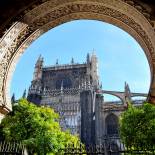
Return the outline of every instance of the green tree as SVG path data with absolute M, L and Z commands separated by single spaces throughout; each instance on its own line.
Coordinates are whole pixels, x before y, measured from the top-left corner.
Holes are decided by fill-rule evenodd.
M 128 146 L 132 146 L 134 148 L 138 146 L 139 147 L 155 147 L 155 106 L 151 104 L 147 103 L 145 103 L 140 107 L 134 107 L 133 105 L 129 104 L 128 110 L 123 113 L 120 118 L 120 133 L 122 141 Z
M 60 150 L 66 147 L 64 146 L 69 144 L 74 143 L 74 144 L 79 142 L 79 138 L 76 136 L 71 135 L 69 132 L 62 132 L 60 126 L 58 122 L 59 116 L 57 113 L 55 113 L 53 109 L 46 107 L 39 107 L 29 102 L 25 99 L 20 99 L 17 104 L 13 104 L 13 111 L 10 113 L 2 120 L 1 127 L 5 136 L 6 141 L 14 141 L 23 142 L 26 146 L 31 155 L 35 153 L 40 154 L 48 154 L 46 153 L 55 154 L 60 153 Z

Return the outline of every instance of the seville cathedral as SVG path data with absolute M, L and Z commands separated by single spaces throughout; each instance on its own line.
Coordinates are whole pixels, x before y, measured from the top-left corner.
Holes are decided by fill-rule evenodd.
M 64 23 L 75 20 L 86 19 L 103 21 L 117 26 L 130 34 L 140 44 L 146 55 L 150 68 L 151 77 L 150 88 L 147 97 L 147 101 L 155 105 L 155 4 L 154 0 L 4 0 L 0 1 L 0 120 L 8 113 L 12 110 L 10 95 L 10 82 L 17 63 L 20 57 L 33 41 L 49 30 Z M 65 66 L 57 64 L 55 67 L 44 67 L 43 64 L 42 58 L 39 59 L 36 65 L 34 76 L 29 92 L 28 98 L 38 104 L 52 104 L 55 109 L 59 111 L 57 108 L 56 103 L 64 105 L 64 112 L 60 108 L 60 113 L 62 116 L 62 124 L 63 128 L 69 127 L 73 133 L 78 133 L 83 141 L 86 143 L 100 143 L 104 138 L 106 134 L 118 134 L 117 130 L 112 130 L 113 126 L 117 126 L 117 117 L 127 106 L 126 101 L 131 99 L 134 96 L 139 94 L 131 94 L 128 86 L 126 83 L 124 92 L 115 92 L 114 94 L 122 100 L 123 104 L 105 104 L 102 95 L 104 93 L 114 93 L 109 91 L 105 91 L 100 88 L 99 79 L 97 72 L 96 57 L 92 56 L 85 64 L 72 64 Z M 55 85 L 51 82 L 50 85 L 48 82 L 50 78 L 56 79 L 57 73 L 61 75 L 58 81 Z M 42 90 L 40 80 L 41 76 L 48 80 L 42 84 L 44 84 L 44 88 Z M 108 120 L 114 120 L 112 124 L 104 123 Z M 94 132 L 98 133 L 94 137 L 89 134 Z M 68 73 L 64 78 L 65 71 L 66 69 Z M 81 117 L 81 122 L 79 121 Z
M 118 118 L 121 113 L 122 112 L 127 109 L 127 103 L 131 101 L 132 96 L 143 96 L 147 97 L 147 94 L 133 93 L 130 92 L 129 86 L 125 83 L 125 91 L 123 92 L 108 91 L 102 90 L 102 87 L 100 83 L 98 72 L 98 61 L 97 56 L 93 53 L 91 56 L 87 53 L 86 62 L 82 64 L 74 63 L 74 59 L 72 57 L 71 63 L 63 65 L 58 64 L 58 59 L 55 65 L 51 66 L 43 66 L 43 58 L 40 56 L 37 61 L 35 66 L 34 71 L 33 79 L 29 88 L 28 95 L 27 99 L 32 102 L 38 105 L 51 107 L 60 114 L 60 124 L 63 130 L 69 129 L 72 134 L 77 134 L 81 137 L 81 141 L 88 145 L 93 144 L 103 144 L 105 139 L 110 138 L 115 138 L 115 142 L 119 140 L 118 125 Z M 108 102 L 104 102 L 103 94 L 105 93 L 114 95 L 121 99 L 120 101 Z M 139 100 L 132 102 L 137 106 L 141 105 L 143 101 Z

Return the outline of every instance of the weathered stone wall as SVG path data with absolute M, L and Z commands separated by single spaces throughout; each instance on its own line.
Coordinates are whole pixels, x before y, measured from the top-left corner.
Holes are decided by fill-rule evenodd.
M 95 129 L 93 117 L 94 117 L 93 108 L 93 99 L 92 95 L 93 95 L 91 90 L 87 90 L 89 91 L 84 91 L 80 93 L 80 97 L 81 111 L 81 140 L 84 144 L 89 145 L 95 143 L 94 141 L 95 137 Z
M 103 98 L 104 97 L 100 94 L 98 94 L 96 95 L 95 110 L 95 131 L 96 135 L 95 136 L 95 140 L 96 144 L 101 144 L 102 142 L 103 136 L 105 135 L 104 130 L 104 125 L 103 127 L 104 120 L 102 116 L 102 113 L 104 113 L 102 110 L 102 106 L 104 101 Z

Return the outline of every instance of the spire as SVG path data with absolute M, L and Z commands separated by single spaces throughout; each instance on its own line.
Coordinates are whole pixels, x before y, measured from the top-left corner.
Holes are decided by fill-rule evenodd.
M 12 104 L 15 103 L 15 95 L 14 92 L 11 98 L 11 102 Z
M 125 94 L 124 94 L 127 101 L 130 102 L 131 102 L 131 92 L 128 84 L 127 83 L 126 81 L 125 83 Z
M 72 56 L 71 63 L 72 64 L 74 64 L 74 58 Z
M 37 66 L 38 65 L 42 65 L 43 61 L 43 57 L 40 55 L 42 54 L 40 54 L 37 60 L 36 65 Z
M 60 64 L 58 63 L 58 59 L 56 59 L 56 65 Z
M 125 84 L 125 92 L 130 93 L 130 89 L 128 84 L 127 83 L 126 81 Z
M 90 55 L 91 54 L 87 53 L 87 64 L 91 63 L 90 62 Z
M 90 61 L 91 65 L 91 71 L 90 69 L 92 80 L 92 85 L 96 87 L 94 88 L 99 88 L 99 83 L 98 68 L 98 59 L 95 53 L 95 50 L 93 49 L 91 57 L 91 63 Z
M 95 49 L 93 49 L 91 55 L 91 62 L 92 60 L 93 59 L 97 59 L 96 53 Z
M 42 75 L 43 59 L 43 58 L 40 54 L 35 65 L 34 73 L 33 76 L 33 80 L 37 80 L 41 79 Z
M 26 88 L 23 93 L 22 98 L 26 98 Z
M 40 53 L 38 60 L 40 61 L 42 58 L 41 54 Z

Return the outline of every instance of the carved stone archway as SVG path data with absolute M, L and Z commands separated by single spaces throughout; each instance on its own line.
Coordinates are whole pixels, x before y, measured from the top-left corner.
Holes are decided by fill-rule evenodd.
M 25 10 L 22 11 L 21 15 L 14 19 L 12 24 L 9 29 L 5 32 L 0 41 L 0 109 L 1 113 L 6 113 L 11 110 L 10 95 L 9 97 L 10 81 L 16 64 L 18 60 L 26 48 L 36 39 L 45 32 L 49 31 L 48 30 L 68 21 L 82 19 L 91 19 L 98 20 L 110 23 L 115 25 L 123 29 L 134 37 L 139 43 L 142 47 L 145 52 L 149 62 L 151 73 L 151 85 L 149 94 L 148 99 L 150 102 L 155 103 L 155 76 L 154 78 L 155 70 L 155 32 L 148 14 L 145 12 L 144 14 L 142 7 L 136 4 L 132 0 L 125 1 L 127 0 L 41 0 L 35 4 L 31 5 Z

